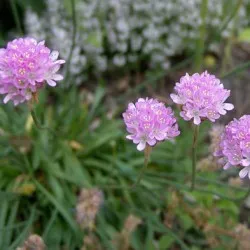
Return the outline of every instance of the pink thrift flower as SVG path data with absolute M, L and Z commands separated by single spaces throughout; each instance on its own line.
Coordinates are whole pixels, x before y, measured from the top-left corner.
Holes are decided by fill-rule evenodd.
M 231 110 L 235 107 L 229 103 L 224 103 L 230 94 L 230 90 L 226 90 L 221 82 L 213 75 L 211 75 L 207 72 L 205 72 L 201 74 L 196 73 L 191 76 L 187 74 L 180 79 L 180 82 L 176 83 L 175 89 L 176 93 L 170 95 L 173 101 L 178 104 L 182 105 L 182 112 L 180 113 L 181 117 L 185 120 L 189 120 L 193 119 L 195 125 L 199 125 L 202 119 L 208 119 L 213 122 L 221 116 L 219 115 L 225 115 L 227 110 Z
M 147 144 L 153 146 L 159 141 L 161 141 L 174 138 L 180 134 L 176 120 L 172 111 L 171 108 L 166 108 L 164 104 L 154 99 L 147 99 L 140 98 L 135 104 L 129 103 L 127 110 L 123 114 L 124 121 L 126 125 L 127 130 L 130 134 L 125 138 L 132 140 L 137 145 L 137 149 L 140 151 L 144 150 Z
M 222 157 L 220 160 L 224 165 L 224 169 L 227 169 L 233 166 L 241 166 L 245 167 L 239 172 L 239 175 L 242 179 L 248 175 L 249 180 L 250 178 L 250 115 L 245 115 L 239 119 L 240 120 L 235 119 L 228 124 L 225 128 L 220 140 L 219 148 L 214 154 L 215 156 Z
M 35 39 L 27 37 L 28 38 L 22 38 L 16 39 L 8 43 L 6 49 L 0 49 L 0 94 L 5 94 L 4 103 L 6 103 L 10 100 L 14 101 L 14 105 L 24 102 L 32 98 L 32 93 L 35 93 L 47 83 L 49 86 L 56 86 L 56 81 L 62 80 L 63 76 L 57 73 L 61 65 L 66 62 L 63 60 L 57 60 L 59 53 L 56 51 L 52 51 L 44 45 L 44 40 L 38 43 Z

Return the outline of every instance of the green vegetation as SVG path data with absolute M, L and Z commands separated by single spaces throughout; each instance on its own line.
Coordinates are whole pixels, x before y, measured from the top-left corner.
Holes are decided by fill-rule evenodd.
M 108 79 L 100 77 L 94 88 L 89 83 L 83 88 L 74 84 L 61 83 L 72 87 L 68 88 L 43 89 L 39 95 L 39 102 L 33 106 L 39 122 L 46 128 L 40 130 L 33 120 L 27 104 L 14 107 L 11 103 L 0 107 L 0 250 L 13 250 L 22 245 L 31 234 L 37 234 L 42 237 L 49 250 L 73 249 L 94 250 L 124 250 L 207 249 L 245 249 L 249 231 L 240 224 L 239 218 L 243 215 L 244 219 L 241 223 L 250 223 L 248 214 L 242 208 L 249 189 L 233 178 L 238 174 L 233 171 L 225 173 L 211 158 L 209 148 L 211 139 L 208 134 L 211 124 L 204 122 L 200 129 L 197 145 L 198 169 L 196 175 L 196 185 L 194 191 L 190 190 L 192 175 L 192 143 L 193 137 L 191 125 L 178 118 L 181 134 L 174 142 L 165 142 L 158 145 L 153 149 L 147 169 L 138 185 L 133 187 L 143 166 L 144 154 L 137 151 L 134 144 L 124 138 L 126 133 L 121 114 L 133 96 L 150 96 L 152 91 L 160 86 L 162 79 L 179 71 L 185 71 L 193 66 L 201 67 L 206 47 L 204 22 L 199 29 L 200 40 L 196 42 L 199 49 L 195 56 L 181 58 L 166 71 L 158 70 L 143 72 L 145 79 L 134 87 L 127 86 L 126 93 L 113 93 Z M 79 192 L 83 189 L 98 188 L 103 194 L 103 201 L 91 227 L 77 224 L 76 216 Z M 238 76 L 249 67 L 250 62 L 243 62 L 220 75 L 224 79 Z M 249 27 L 240 36 L 240 40 L 249 41 Z M 0 34 L 1 47 L 6 42 L 6 32 Z M 205 20 L 207 1 L 203 1 L 203 9 L 201 14 Z M 19 11 L 24 9 L 18 0 Z M 70 76 L 66 80 L 75 81 Z M 23 26 L 17 21 L 18 27 Z

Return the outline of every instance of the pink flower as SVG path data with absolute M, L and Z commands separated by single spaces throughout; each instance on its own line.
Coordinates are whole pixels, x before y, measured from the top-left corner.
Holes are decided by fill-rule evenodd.
M 221 157 L 220 162 L 222 162 L 225 170 L 233 166 L 243 166 L 244 168 L 238 173 L 241 178 L 248 176 L 250 180 L 250 115 L 245 115 L 239 119 L 240 120 L 235 119 L 228 124 L 225 128 L 220 140 L 219 149 L 213 154 L 216 156 Z
M 184 120 L 194 120 L 194 124 L 199 125 L 202 119 L 208 119 L 213 122 L 218 119 L 221 115 L 225 115 L 227 110 L 231 110 L 235 107 L 229 103 L 224 103 L 230 94 L 230 90 L 226 90 L 220 80 L 206 72 L 205 72 L 201 74 L 196 73 L 191 76 L 187 74 L 181 78 L 179 83 L 176 83 L 175 89 L 176 93 L 170 95 L 173 101 L 178 104 L 182 105 L 182 111 L 180 114 Z
M 169 140 L 179 135 L 178 125 L 176 124 L 176 120 L 172 111 L 171 108 L 166 108 L 164 104 L 154 99 L 147 99 L 140 98 L 135 104 L 129 103 L 127 110 L 123 114 L 124 121 L 126 125 L 127 130 L 130 134 L 125 138 L 132 140 L 137 145 L 137 149 L 140 151 L 144 150 L 147 144 L 153 146 L 159 141 Z
M 56 51 L 52 51 L 44 45 L 44 40 L 38 43 L 35 39 L 27 37 L 28 38 L 22 38 L 16 39 L 8 43 L 6 49 L 0 49 L 0 94 L 5 94 L 4 103 L 6 103 L 10 100 L 14 101 L 14 105 L 24 102 L 32 98 L 32 93 L 36 93 L 41 88 L 45 85 L 45 81 L 49 86 L 55 86 L 57 81 L 63 80 L 63 76 L 57 73 L 61 65 L 66 62 L 63 60 L 57 60 L 59 53 Z

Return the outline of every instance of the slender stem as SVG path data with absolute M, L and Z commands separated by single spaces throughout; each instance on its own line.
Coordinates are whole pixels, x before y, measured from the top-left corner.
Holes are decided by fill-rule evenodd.
M 196 170 L 196 163 L 197 157 L 196 153 L 197 149 L 197 144 L 199 132 L 199 126 L 195 125 L 194 130 L 193 140 L 192 151 L 192 176 L 191 191 L 193 191 L 195 187 Z
M 21 23 L 18 12 L 16 2 L 16 0 L 10 0 L 11 7 L 14 17 L 15 22 L 18 30 L 21 35 L 23 34 L 22 27 L 21 28 Z
M 50 128 L 42 125 L 41 124 L 37 116 L 36 115 L 36 114 L 33 108 L 30 110 L 31 114 L 32 117 L 35 125 L 38 129 L 43 130 L 47 130 L 53 134 L 55 136 L 57 136 L 57 133 Z
M 225 73 L 228 66 L 230 66 L 230 68 L 233 64 L 232 55 L 231 51 L 232 49 L 233 42 L 237 28 L 238 17 L 238 13 L 240 8 L 242 4 L 242 0 L 239 0 L 236 7 L 229 20 L 228 23 L 233 22 L 233 28 L 231 29 L 230 36 L 226 41 L 226 44 L 224 50 L 224 54 L 222 60 L 222 64 L 221 71 L 223 75 Z
M 136 188 L 137 186 L 140 182 L 144 173 L 147 168 L 150 156 L 151 150 L 152 149 L 147 143 L 144 153 L 144 166 L 141 170 L 136 181 L 133 185 L 132 188 Z
M 69 54 L 67 61 L 67 64 L 65 76 L 65 82 L 67 82 L 69 77 L 70 66 L 72 57 L 76 42 L 77 28 L 76 10 L 75 5 L 75 0 L 71 0 L 72 19 L 72 42 Z
M 226 73 L 221 75 L 221 78 L 227 78 L 240 73 L 245 70 L 249 68 L 250 66 L 250 61 L 247 62 L 242 64 L 241 64 L 230 71 Z
M 243 2 L 243 0 L 238 0 L 237 5 L 236 4 L 235 8 L 232 8 L 233 10 L 229 16 L 222 25 L 219 29 L 219 33 L 220 33 L 226 29 L 228 25 L 231 21 L 237 14 Z
M 33 119 L 35 126 L 39 129 L 47 129 L 47 128 L 41 125 L 38 119 L 34 110 L 32 108 L 31 113 L 31 115 Z
M 206 30 L 206 22 L 207 12 L 208 6 L 207 8 L 208 2 L 208 0 L 202 0 L 201 9 L 200 13 L 201 23 L 199 29 L 199 37 L 197 41 L 197 45 L 194 62 L 194 68 L 197 72 L 201 70 L 202 65 L 202 61 L 204 53 L 205 48 Z

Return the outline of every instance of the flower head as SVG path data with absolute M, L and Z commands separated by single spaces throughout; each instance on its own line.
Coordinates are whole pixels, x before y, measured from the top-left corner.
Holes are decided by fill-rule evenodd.
M 198 125 L 201 123 L 201 119 L 208 119 L 213 122 L 221 116 L 219 115 L 225 115 L 227 110 L 231 110 L 235 107 L 229 103 L 224 103 L 230 94 L 230 90 L 226 90 L 220 80 L 206 72 L 200 74 L 196 73 L 191 76 L 187 74 L 181 78 L 179 83 L 176 83 L 175 90 L 177 94 L 171 94 L 172 100 L 176 103 L 182 105 L 182 111 L 180 114 L 184 120 L 194 120 L 194 124 Z
M 92 229 L 94 227 L 95 221 L 96 216 L 104 200 L 103 192 L 102 191 L 95 188 L 91 188 L 93 189 L 82 189 L 78 198 L 78 200 L 76 208 L 76 220 L 81 227 L 84 228 Z
M 137 145 L 137 149 L 140 151 L 144 150 L 147 144 L 153 147 L 158 141 L 162 141 L 168 139 L 172 139 L 180 134 L 176 120 L 172 111 L 171 108 L 166 108 L 164 104 L 154 99 L 147 99 L 140 98 L 135 104 L 129 103 L 127 110 L 123 114 L 124 121 L 126 125 L 127 130 L 130 134 L 125 138 L 132 140 Z
M 244 168 L 240 171 L 239 175 L 242 179 L 248 175 L 250 180 L 250 115 L 245 115 L 239 119 L 239 120 L 235 119 L 228 124 L 225 128 L 220 140 L 219 149 L 215 152 L 215 156 L 222 157 L 220 161 L 224 164 L 224 169 L 228 169 L 232 166 L 243 166 Z
M 46 246 L 43 239 L 38 235 L 34 234 L 30 235 L 26 241 L 25 241 L 23 246 L 16 249 L 19 250 L 29 250 L 33 249 L 40 250 L 45 250 L 46 248 Z
M 35 39 L 28 37 L 16 39 L 8 43 L 6 49 L 0 49 L 0 94 L 5 94 L 4 103 L 7 103 L 10 99 L 16 105 L 32 98 L 32 94 L 36 92 L 45 85 L 45 81 L 49 86 L 55 86 L 57 81 L 63 80 L 63 76 L 57 73 L 61 65 L 66 62 L 63 60 L 57 60 L 59 53 L 56 51 L 52 51 L 44 45 L 44 40 L 38 43 Z

